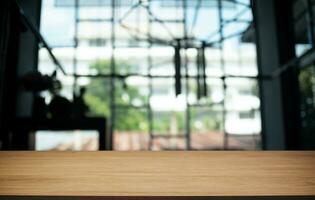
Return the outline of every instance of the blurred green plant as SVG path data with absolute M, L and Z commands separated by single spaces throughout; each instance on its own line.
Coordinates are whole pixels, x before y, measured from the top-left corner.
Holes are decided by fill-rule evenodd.
M 114 78 L 115 85 L 115 115 L 115 131 L 130 131 L 147 132 L 149 128 L 148 121 L 148 115 L 147 111 L 139 109 L 128 108 L 118 105 L 130 105 L 135 100 L 145 105 L 148 103 L 148 97 L 140 92 L 141 88 L 126 84 L 122 78 Z M 104 116 L 109 118 L 111 110 L 110 107 L 110 84 L 111 86 L 110 78 L 92 78 L 86 88 L 85 100 L 89 107 L 90 112 L 89 113 L 90 116 Z M 184 133 L 186 127 L 185 116 L 185 112 L 178 112 L 174 113 L 170 112 L 158 112 L 154 113 L 153 130 L 157 133 L 168 134 L 171 129 L 172 123 L 176 123 L 176 127 L 178 131 Z M 192 123 L 198 121 L 203 124 L 202 127 L 197 128 L 195 125 L 191 127 L 193 131 L 210 130 L 217 130 L 221 128 L 221 122 L 217 114 L 212 113 L 207 113 L 206 116 L 202 117 L 204 115 L 193 110 L 191 110 Z M 109 73 L 111 65 L 110 60 L 98 60 L 90 64 L 90 69 L 98 73 Z M 115 69 L 118 72 L 130 72 L 133 66 L 123 61 L 116 60 Z
M 87 90 L 85 97 L 85 100 L 89 107 L 90 111 L 89 116 L 104 116 L 108 118 L 110 117 L 110 88 L 111 90 L 110 83 L 111 85 L 110 78 L 95 78 L 90 80 L 90 83 L 86 86 Z M 146 113 L 140 110 L 131 109 L 125 108 L 116 108 L 115 113 L 115 129 L 119 131 L 142 131 L 144 132 L 148 130 L 147 120 Z M 131 103 L 127 99 L 136 99 L 140 101 L 144 101 L 144 98 L 141 96 L 138 88 L 132 86 L 124 87 L 123 80 L 118 78 L 114 80 L 115 82 L 115 105 L 127 105 Z M 91 64 L 90 68 L 100 73 L 110 71 L 110 60 L 98 60 Z M 132 67 L 127 64 L 123 62 L 116 60 L 116 70 L 119 70 L 119 68 L 129 69 Z

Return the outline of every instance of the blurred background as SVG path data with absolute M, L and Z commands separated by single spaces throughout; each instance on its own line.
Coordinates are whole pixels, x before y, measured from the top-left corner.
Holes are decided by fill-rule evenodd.
M 284 3 L 279 0 L 254 1 L 246 0 L 24 0 L 20 1 L 3 1 L 1 16 L 1 71 L 0 92 L 1 114 L 0 123 L 1 133 L 1 150 L 68 150 L 81 151 L 114 150 L 124 151 L 135 150 L 295 150 L 315 149 L 314 49 L 314 0 L 291 0 Z

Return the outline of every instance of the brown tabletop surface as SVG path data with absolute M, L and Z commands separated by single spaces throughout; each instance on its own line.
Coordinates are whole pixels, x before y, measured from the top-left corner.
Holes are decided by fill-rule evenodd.
M 167 196 L 256 196 L 308 196 L 315 197 L 315 152 L 248 152 L 244 151 L 182 152 L 176 152 L 0 152 L 0 196 L 88 196 L 92 197 L 111 196 L 140 197 Z

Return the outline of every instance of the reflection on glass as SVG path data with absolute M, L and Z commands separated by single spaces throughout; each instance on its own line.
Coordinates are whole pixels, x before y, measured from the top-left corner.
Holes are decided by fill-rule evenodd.
M 314 67 L 315 66 L 311 65 L 300 72 L 299 78 L 300 86 L 300 102 L 301 116 L 302 132 L 300 138 L 301 136 L 301 144 L 308 145 L 301 148 L 305 149 L 313 149 L 315 144 L 315 137 L 314 133 L 315 129 L 315 120 L 314 122 L 315 116 L 315 74 Z

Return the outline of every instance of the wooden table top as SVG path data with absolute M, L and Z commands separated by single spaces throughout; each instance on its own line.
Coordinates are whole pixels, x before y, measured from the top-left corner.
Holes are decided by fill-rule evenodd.
M 218 152 L 199 152 L 194 152 L 0 152 L 0 196 L 87 196 L 92 197 L 111 196 L 140 197 L 165 196 L 202 196 L 231 197 L 243 196 L 247 197 L 272 196 L 304 196 L 315 197 L 315 152 L 232 152 L 226 151 Z

